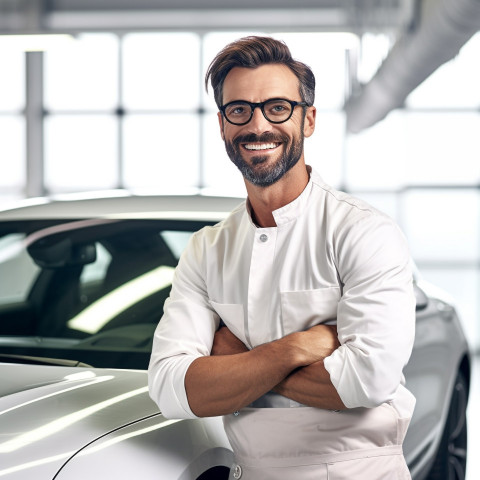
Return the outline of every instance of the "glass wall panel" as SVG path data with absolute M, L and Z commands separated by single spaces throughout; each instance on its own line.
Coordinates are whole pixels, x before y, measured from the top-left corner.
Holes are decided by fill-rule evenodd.
M 4 49 L 0 51 L 0 63 L 1 67 L 0 74 L 0 208 L 6 208 L 9 203 L 23 196 L 25 191 L 26 177 L 25 136 L 25 120 L 21 113 L 25 106 L 25 53 L 18 51 L 11 51 Z
M 191 33 L 137 33 L 126 35 L 123 41 L 123 61 L 122 65 L 123 81 L 123 104 L 126 109 L 149 110 L 173 110 L 198 109 L 200 100 L 199 91 L 201 86 L 200 53 L 200 40 L 198 35 Z
M 124 185 L 128 188 L 141 188 L 158 189 L 158 193 L 179 193 L 183 189 L 198 186 L 199 170 L 199 116 L 194 114 L 174 114 L 152 115 L 128 115 L 124 117 L 123 134 L 124 164 Z
M 477 136 L 480 131 L 480 116 L 477 112 L 453 113 L 425 113 L 412 111 L 406 114 L 404 125 L 405 135 L 405 144 L 406 184 L 436 185 L 471 185 L 480 181 L 480 143 Z
M 87 190 L 110 189 L 118 186 L 118 125 L 116 117 L 105 115 L 52 115 L 45 118 L 45 179 L 47 189 L 51 192 L 64 192 L 80 190 Z
M 0 191 L 23 190 L 26 180 L 25 149 L 25 124 L 23 116 L 0 116 Z
M 45 105 L 48 110 L 82 110 L 93 110 L 97 111 L 112 110 L 118 107 L 118 86 L 119 82 L 118 69 L 118 38 L 115 34 L 83 34 L 78 36 L 77 41 L 70 46 L 46 52 L 45 57 Z
M 0 50 L 0 63 L 1 67 L 0 80 L 0 112 L 13 112 L 17 113 L 23 109 L 25 105 L 25 53 L 16 51 Z
M 224 143 L 221 138 L 218 120 L 215 113 L 204 114 L 203 125 L 203 130 L 204 140 L 203 144 L 204 172 L 204 186 L 212 192 L 223 195 L 238 196 L 245 197 L 246 193 L 245 186 L 242 175 L 235 165 L 231 162 L 226 152 Z
M 327 112 L 317 111 L 315 131 L 311 137 L 305 139 L 305 157 L 306 163 L 312 166 L 318 172 L 325 182 L 337 188 L 342 182 L 342 175 L 345 139 L 345 117 L 343 112 Z
M 480 260 L 480 193 L 476 190 L 459 189 L 455 190 L 441 189 L 439 190 L 414 190 L 406 192 L 402 200 L 403 222 L 404 227 L 414 259 L 420 262 L 431 261 L 443 263 L 463 262 L 472 264 Z
M 398 189 L 404 185 L 406 176 L 406 169 L 407 147 L 405 139 L 405 116 L 398 112 L 393 112 L 386 119 L 370 128 L 356 135 L 349 135 L 346 140 L 346 165 L 345 174 L 347 187 L 353 191 L 367 189 L 392 190 Z
M 442 268 L 440 265 L 435 268 L 424 266 L 420 263 L 418 266 L 422 277 L 436 287 L 443 289 L 451 297 L 458 312 L 468 341 L 472 347 L 480 345 L 480 324 L 478 320 L 480 313 L 479 303 L 480 279 L 480 271 L 474 266 L 463 268 Z

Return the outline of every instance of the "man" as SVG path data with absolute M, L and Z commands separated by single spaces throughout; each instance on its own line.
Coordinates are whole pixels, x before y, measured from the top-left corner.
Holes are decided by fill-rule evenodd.
M 303 142 L 314 132 L 316 111 L 313 105 L 315 80 L 310 68 L 292 58 L 286 45 L 269 37 L 245 37 L 225 47 L 211 63 L 205 80 L 211 80 L 219 112 L 220 131 L 230 158 L 244 176 L 248 197 L 225 221 L 194 234 L 178 265 L 169 299 L 155 335 L 149 373 L 150 394 L 167 417 L 185 418 L 223 415 L 225 428 L 236 458 L 230 478 L 259 479 L 410 479 L 401 446 L 414 407 L 414 398 L 403 385 L 402 370 L 410 355 L 414 336 L 414 300 L 409 252 L 401 232 L 389 218 L 362 202 L 329 187 L 305 164 Z

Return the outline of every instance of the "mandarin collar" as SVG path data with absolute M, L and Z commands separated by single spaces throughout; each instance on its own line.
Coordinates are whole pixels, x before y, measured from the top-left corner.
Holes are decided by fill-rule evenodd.
M 310 166 L 307 165 L 307 169 L 309 174 L 309 180 L 306 186 L 300 195 L 290 203 L 271 212 L 278 227 L 286 224 L 298 218 L 306 209 L 313 186 L 312 178 L 315 174 Z M 262 228 L 255 224 L 252 217 L 252 208 L 250 202 L 247 197 L 246 205 L 249 219 L 256 228 Z M 275 228 L 274 226 L 269 228 Z

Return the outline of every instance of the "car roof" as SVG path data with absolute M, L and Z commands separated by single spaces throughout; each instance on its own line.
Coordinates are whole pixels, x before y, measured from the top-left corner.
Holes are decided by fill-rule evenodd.
M 59 198 L 51 197 L 42 197 L 20 201 L 12 208 L 0 210 L 0 221 L 13 220 L 54 219 L 100 218 L 133 218 L 171 219 L 190 220 L 210 220 L 219 221 L 245 200 L 241 198 L 201 195 L 137 195 L 126 192 L 118 192 L 113 194 L 84 196 L 80 198 L 76 195 L 65 195 Z

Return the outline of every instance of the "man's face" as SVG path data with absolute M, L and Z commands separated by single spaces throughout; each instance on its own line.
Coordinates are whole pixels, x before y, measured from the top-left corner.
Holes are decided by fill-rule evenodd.
M 308 108 L 306 117 L 302 107 L 296 106 L 289 121 L 279 124 L 270 123 L 263 115 L 260 108 L 256 108 L 250 122 L 243 126 L 231 125 L 219 112 L 219 119 L 222 137 L 224 139 L 227 152 L 231 160 L 239 169 L 246 180 L 255 185 L 264 187 L 273 184 L 285 175 L 303 156 L 304 137 L 313 134 L 315 115 L 314 108 Z M 225 80 L 223 88 L 223 105 L 236 100 L 242 100 L 254 103 L 274 98 L 283 98 L 288 100 L 301 101 L 297 78 L 289 68 L 279 64 L 267 64 L 254 69 L 238 67 L 231 70 Z

